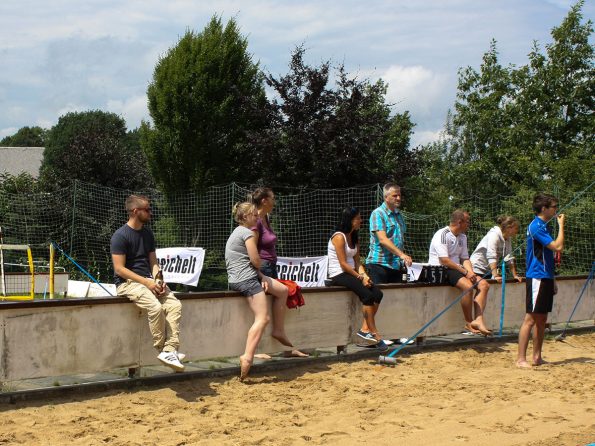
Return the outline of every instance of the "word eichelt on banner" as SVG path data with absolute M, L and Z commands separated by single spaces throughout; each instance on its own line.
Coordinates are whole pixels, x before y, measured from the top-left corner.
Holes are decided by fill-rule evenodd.
M 306 257 L 300 258 L 282 257 L 278 257 L 277 262 L 277 271 L 279 279 L 290 280 L 295 282 L 302 287 L 320 287 L 325 285 L 325 280 L 327 277 L 327 272 L 328 256 L 321 256 L 319 257 Z
M 163 272 L 165 283 L 176 283 L 194 286 L 197 286 L 202 269 L 205 255 L 205 250 L 202 248 L 193 248 L 176 247 L 172 248 L 164 248 L 156 249 L 156 253 L 158 264 Z

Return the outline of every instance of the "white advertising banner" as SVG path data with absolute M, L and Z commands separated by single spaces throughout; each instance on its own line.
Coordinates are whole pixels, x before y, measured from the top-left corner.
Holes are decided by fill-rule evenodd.
M 306 257 L 300 258 L 278 257 L 277 262 L 277 270 L 279 279 L 290 280 L 295 282 L 302 287 L 315 287 L 324 286 L 325 279 L 327 279 L 327 272 L 328 256 L 321 256 L 319 257 Z
M 156 249 L 156 254 L 159 265 L 163 272 L 165 283 L 176 283 L 194 286 L 197 286 L 203 265 L 205 254 L 204 248 L 191 248 L 177 247 L 175 248 L 166 248 Z
M 423 267 L 427 264 L 413 262 L 411 266 L 407 266 L 408 281 L 411 282 L 418 281 L 420 277 Z

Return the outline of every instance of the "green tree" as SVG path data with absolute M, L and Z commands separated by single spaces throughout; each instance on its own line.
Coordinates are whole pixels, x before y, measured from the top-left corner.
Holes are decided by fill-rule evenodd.
M 359 184 L 368 184 L 393 178 L 401 180 L 414 174 L 416 169 L 415 155 L 408 148 L 413 126 L 408 113 L 391 115 L 390 105 L 385 102 L 387 86 L 381 79 L 374 83 L 349 76 L 342 63 L 334 71 L 329 60 L 315 68 L 304 61 L 305 49 L 299 45 L 292 54 L 288 74 L 277 78 L 269 74 L 266 78 L 266 83 L 274 92 L 274 96 L 260 111 L 255 107 L 254 114 L 260 116 L 262 121 L 267 123 L 267 129 L 249 132 L 251 151 L 251 180 L 271 184 L 289 184 L 302 187 L 341 187 Z M 334 86 L 330 81 L 332 73 L 335 79 Z
M 410 139 L 413 132 L 414 124 L 411 119 L 409 112 L 405 112 L 392 115 L 388 118 L 389 126 L 387 130 L 378 142 L 378 146 L 374 151 L 377 159 L 376 170 L 373 174 L 377 182 L 393 181 L 406 188 L 415 177 L 421 173 L 421 165 L 420 152 L 410 148 Z
M 58 122 L 50 131 L 40 171 L 40 181 L 49 189 L 65 187 L 69 185 L 75 180 L 100 184 L 116 188 L 138 190 L 150 186 L 152 181 L 148 172 L 144 155 L 132 137 L 127 134 L 124 119 L 112 113 L 96 110 L 83 112 L 73 112 L 60 117 Z
M 506 193 L 519 178 L 516 174 L 514 153 L 509 144 L 509 130 L 513 122 L 509 107 L 510 101 L 514 93 L 514 86 L 511 82 L 512 67 L 504 67 L 499 63 L 496 42 L 492 40 L 489 51 L 485 53 L 479 72 L 470 66 L 459 71 L 458 91 L 453 113 L 449 114 L 442 143 L 430 148 L 442 152 L 446 162 L 444 171 L 438 174 L 442 176 L 450 188 L 466 195 L 485 189 L 491 194 Z
M 13 175 L 5 172 L 0 174 L 0 192 L 15 194 L 20 193 L 33 193 L 40 192 L 40 186 L 38 181 L 28 173 L 24 172 L 17 175 Z
M 444 185 L 432 190 L 450 190 L 454 196 L 507 194 L 521 190 L 551 189 L 554 184 L 577 190 L 591 183 L 594 170 L 593 138 L 595 127 L 593 116 L 595 90 L 594 47 L 588 42 L 593 29 L 590 21 L 583 23 L 581 9 L 583 5 L 582 1 L 573 6 L 561 25 L 552 30 L 552 43 L 546 45 L 546 53 L 542 54 L 536 42 L 529 56 L 529 63 L 519 68 L 512 66 L 504 67 L 499 63 L 496 42 L 492 42 L 478 71 L 470 67 L 460 70 L 457 97 L 453 112 L 448 115 L 443 140 L 423 148 L 425 160 L 439 160 L 440 170 L 426 163 L 425 174 L 431 183 Z
M 595 121 L 593 117 L 595 101 L 595 69 L 594 61 L 595 47 L 588 42 L 593 30 L 591 20 L 584 22 L 581 10 L 585 2 L 581 1 L 574 5 L 560 25 L 552 30 L 553 41 L 545 46 L 546 52 L 542 54 L 537 43 L 529 55 L 529 63 L 516 72 L 517 95 L 514 102 L 515 124 L 513 130 L 513 140 L 524 147 L 534 167 L 531 173 L 537 180 L 532 186 L 549 188 L 553 184 L 578 189 L 591 183 L 595 169 L 594 150 Z
M 17 147 L 45 147 L 48 132 L 49 131 L 38 126 L 30 127 L 26 126 L 21 128 L 13 135 L 7 136 L 0 141 L 0 146 Z
M 415 209 L 416 213 L 429 215 L 433 214 L 444 215 L 448 215 L 450 207 L 450 198 L 454 190 L 451 186 L 451 160 L 449 159 L 448 146 L 443 139 L 425 145 L 420 148 L 417 154 L 420 173 L 408 182 L 408 187 L 406 187 L 403 194 L 407 204 L 407 209 Z
M 198 33 L 189 30 L 159 61 L 154 71 L 153 80 L 148 88 L 148 100 L 152 124 L 146 122 L 141 125 L 141 144 L 147 156 L 150 168 L 157 182 L 167 194 L 189 189 L 203 190 L 210 185 L 241 179 L 243 162 L 242 155 L 246 129 L 254 127 L 257 123 L 249 112 L 247 101 L 259 103 L 265 100 L 262 76 L 247 49 L 247 39 L 242 36 L 233 18 L 223 27 L 220 17 L 213 17 L 203 31 Z

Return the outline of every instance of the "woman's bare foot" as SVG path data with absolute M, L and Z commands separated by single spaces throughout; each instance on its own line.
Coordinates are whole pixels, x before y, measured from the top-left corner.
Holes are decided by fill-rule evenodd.
M 265 353 L 261 353 L 259 354 L 255 354 L 254 357 L 259 359 L 268 360 L 272 359 L 273 358 L 269 355 Z
M 470 323 L 471 328 L 472 328 L 479 331 L 482 335 L 487 336 L 491 336 L 492 332 L 482 323 L 475 321 L 474 321 Z
M 309 357 L 310 355 L 297 349 L 294 349 L 290 351 L 285 351 L 284 354 L 285 357 Z
M 282 344 L 288 347 L 293 347 L 293 345 L 289 340 L 285 334 L 286 333 L 278 334 L 274 334 L 274 332 L 271 336 Z
M 549 364 L 549 362 L 544 360 L 541 358 L 537 359 L 534 359 L 533 362 L 533 366 L 539 366 Z
M 531 366 L 526 360 L 522 360 L 522 361 L 517 360 L 515 364 L 516 364 L 516 367 L 524 369 L 530 369 L 531 367 Z
M 240 366 L 241 370 L 240 377 L 240 381 L 242 381 L 247 377 L 252 364 L 252 360 L 247 359 L 242 356 L 240 356 Z

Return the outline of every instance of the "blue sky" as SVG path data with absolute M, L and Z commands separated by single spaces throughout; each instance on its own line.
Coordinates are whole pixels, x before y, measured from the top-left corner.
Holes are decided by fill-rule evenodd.
M 344 63 L 350 73 L 373 80 L 380 77 L 389 83 L 388 98 L 398 112 L 409 110 L 416 125 L 413 145 L 436 139 L 444 124 L 447 111 L 454 103 L 458 68 L 468 65 L 478 67 L 492 37 L 497 40 L 501 64 L 525 64 L 534 39 L 542 46 L 551 41 L 550 30 L 561 22 L 574 2 L 563 0 L 380 0 L 359 1 L 289 0 L 214 1 L 164 0 L 51 0 L 3 0 L 0 5 L 0 137 L 12 134 L 23 126 L 51 127 L 66 112 L 98 109 L 114 112 L 125 118 L 129 129 L 137 127 L 143 119 L 149 119 L 146 103 L 146 90 L 158 58 L 177 42 L 186 29 L 202 30 L 213 14 L 221 15 L 224 20 L 234 16 L 249 43 L 249 50 L 262 68 L 276 75 L 286 73 L 291 50 L 301 43 L 306 44 L 308 62 L 316 64 L 329 59 Z M 583 10 L 584 18 L 594 20 L 595 2 L 588 1 Z

